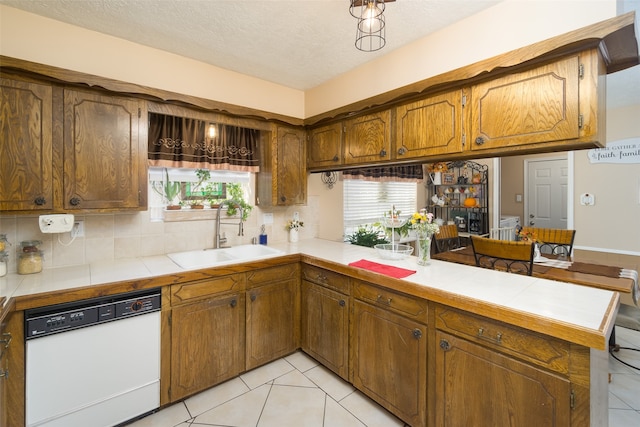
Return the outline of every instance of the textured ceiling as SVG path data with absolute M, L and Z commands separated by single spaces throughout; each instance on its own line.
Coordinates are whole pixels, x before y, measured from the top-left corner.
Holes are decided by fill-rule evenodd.
M 300 90 L 309 89 L 415 40 L 493 5 L 501 0 L 400 0 L 387 4 L 385 9 L 387 45 L 378 52 L 360 52 L 355 47 L 356 20 L 349 13 L 349 0 L 180 0 L 0 0 L 3 4 L 57 20 L 184 56 L 217 66 Z
M 498 3 L 503 0 L 400 0 L 387 4 L 385 9 L 387 45 L 378 52 L 360 52 L 354 47 L 356 22 L 349 12 L 349 0 L 63 0 L 0 0 L 3 4 L 50 18 L 166 51 L 296 89 L 307 90 L 426 35 Z M 609 76 L 607 102 L 610 108 L 640 103 L 640 65 Z M 639 0 L 622 0 L 620 13 L 638 9 Z

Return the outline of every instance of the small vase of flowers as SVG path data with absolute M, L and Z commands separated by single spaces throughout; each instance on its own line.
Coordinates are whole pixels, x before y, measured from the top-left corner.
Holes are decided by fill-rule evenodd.
M 433 222 L 434 217 L 434 213 L 427 213 L 425 209 L 423 209 L 413 214 L 410 220 L 411 228 L 416 231 L 418 253 L 417 254 L 417 263 L 420 265 L 428 265 L 430 261 L 432 235 L 439 232 L 439 225 Z
M 299 229 L 304 226 L 304 223 L 297 218 L 287 221 L 285 229 L 289 231 L 289 242 L 293 243 L 298 242 L 299 238 Z

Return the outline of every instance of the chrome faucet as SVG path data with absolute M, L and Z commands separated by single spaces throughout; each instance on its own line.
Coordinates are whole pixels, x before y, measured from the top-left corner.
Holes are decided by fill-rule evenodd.
M 220 224 L 236 224 L 232 222 L 221 222 L 221 209 L 224 204 L 229 206 L 234 205 L 238 208 L 239 213 L 238 232 L 238 236 L 243 236 L 243 208 L 239 204 L 229 201 L 224 201 L 219 204 L 217 208 L 217 217 L 216 215 L 214 242 L 213 248 L 216 249 L 222 247 L 221 244 L 227 243 L 227 237 L 221 237 L 220 230 Z

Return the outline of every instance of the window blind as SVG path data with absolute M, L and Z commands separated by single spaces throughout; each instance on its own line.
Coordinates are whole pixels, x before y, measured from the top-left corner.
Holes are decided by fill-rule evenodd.
M 344 208 L 343 220 L 346 234 L 348 234 L 360 225 L 375 223 L 383 217 L 384 213 L 390 211 L 393 205 L 401 212 L 400 217 L 405 218 L 416 212 L 417 200 L 417 184 L 413 182 L 381 182 L 358 180 L 344 180 L 343 204 Z

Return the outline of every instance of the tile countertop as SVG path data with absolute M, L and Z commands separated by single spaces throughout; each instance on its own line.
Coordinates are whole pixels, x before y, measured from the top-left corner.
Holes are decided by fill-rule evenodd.
M 336 264 L 340 272 L 346 272 L 364 280 L 378 282 L 390 288 L 471 312 L 500 320 L 508 319 L 508 323 L 547 334 L 551 328 L 555 337 L 602 350 L 606 349 L 619 301 L 618 293 L 600 289 L 434 260 L 427 266 L 417 265 L 415 256 L 396 261 L 381 259 L 373 249 L 320 239 L 310 239 L 291 244 L 268 245 L 289 254 L 298 254 L 328 266 Z M 158 256 L 110 261 L 45 270 L 40 273 L 28 275 L 9 274 L 0 279 L 0 297 L 15 298 L 102 284 L 180 273 L 186 271 L 165 256 Z M 412 270 L 417 272 L 403 279 L 394 279 L 364 270 L 347 268 L 348 264 L 362 259 Z

